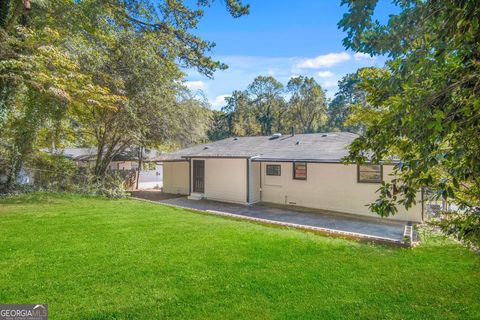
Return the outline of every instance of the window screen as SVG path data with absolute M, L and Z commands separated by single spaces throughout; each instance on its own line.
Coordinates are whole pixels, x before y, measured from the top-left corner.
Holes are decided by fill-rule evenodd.
M 306 180 L 307 178 L 307 164 L 305 163 L 294 163 L 293 166 L 293 179 Z
M 266 165 L 266 175 L 271 176 L 281 176 L 281 165 Z
M 358 182 L 373 183 L 381 183 L 382 181 L 382 166 L 380 165 L 359 165 L 358 168 Z

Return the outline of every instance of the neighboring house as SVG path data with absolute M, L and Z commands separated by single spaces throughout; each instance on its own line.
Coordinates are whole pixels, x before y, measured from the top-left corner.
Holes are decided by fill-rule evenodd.
M 344 165 L 340 160 L 348 154 L 347 147 L 358 136 L 351 133 L 329 133 L 263 136 L 230 138 L 184 149 L 157 158 L 164 163 L 163 191 L 167 193 L 189 195 L 191 199 L 205 198 L 213 200 L 243 204 L 250 204 L 261 202 L 306 207 L 374 217 L 379 217 L 370 211 L 367 205 L 378 198 L 376 192 L 382 181 L 392 179 L 393 162 L 376 165 Z M 392 219 L 418 222 L 422 220 L 422 211 L 421 196 L 419 191 L 417 204 L 408 210 L 401 208 Z
M 97 148 L 66 148 L 62 149 L 53 150 L 55 154 L 60 154 L 74 161 L 81 166 L 93 166 L 96 160 Z M 127 149 L 113 158 L 109 165 L 109 169 L 114 170 L 138 170 L 139 155 L 137 150 Z M 160 153 L 157 150 L 145 149 L 143 152 L 143 162 L 146 163 L 154 163 L 154 159 L 158 157 Z
M 160 152 L 150 149 L 144 149 L 142 158 L 143 168 L 139 175 L 139 189 L 156 188 L 162 188 L 163 172 L 162 164 L 155 161 L 155 159 L 159 157 Z M 95 164 L 97 149 L 95 148 L 66 148 L 54 150 L 54 153 L 63 155 L 68 158 L 76 162 L 80 166 L 94 166 Z M 137 150 L 133 149 L 128 149 L 123 152 L 115 156 L 109 165 L 109 170 L 138 170 L 139 155 Z

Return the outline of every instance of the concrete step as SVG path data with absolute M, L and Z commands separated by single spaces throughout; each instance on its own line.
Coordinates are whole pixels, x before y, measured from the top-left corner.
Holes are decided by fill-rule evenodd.
M 192 200 L 199 200 L 203 199 L 204 195 L 201 193 L 191 193 L 187 198 L 187 199 Z

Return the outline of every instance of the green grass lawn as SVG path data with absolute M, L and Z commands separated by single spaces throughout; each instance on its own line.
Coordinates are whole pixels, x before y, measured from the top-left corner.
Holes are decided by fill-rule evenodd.
M 115 200 L 69 195 L 34 194 L 0 200 L 0 303 L 49 303 L 50 319 L 109 319 L 214 318 L 218 319 L 247 318 L 267 319 L 274 318 L 369 318 L 422 319 L 445 318 L 480 318 L 480 257 L 455 243 L 432 235 L 424 237 L 423 244 L 414 249 L 393 248 L 322 236 L 289 229 L 283 229 L 213 216 L 132 200 Z

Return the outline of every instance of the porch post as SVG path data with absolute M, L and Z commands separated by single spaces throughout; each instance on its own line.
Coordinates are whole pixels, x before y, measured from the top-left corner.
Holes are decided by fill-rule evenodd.
M 192 183 L 191 171 L 192 173 L 191 162 L 192 164 L 191 159 L 192 158 L 188 158 L 189 166 L 188 165 L 189 171 L 189 197 L 191 194 L 192 186 L 190 185 L 192 185 L 191 181 Z

